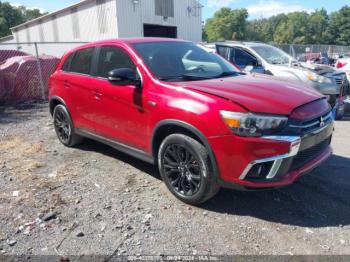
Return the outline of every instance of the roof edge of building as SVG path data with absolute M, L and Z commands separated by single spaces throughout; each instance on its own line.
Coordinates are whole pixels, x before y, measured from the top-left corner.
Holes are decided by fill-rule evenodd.
M 53 12 L 36 18 L 28 21 L 19 25 L 15 26 L 10 28 L 12 31 L 33 23 L 43 19 L 48 18 L 52 16 L 56 15 L 71 9 L 75 7 L 77 7 L 92 1 L 94 0 L 82 0 L 75 4 L 73 4 L 71 5 Z
M 10 40 L 14 39 L 14 36 L 13 35 L 9 35 L 7 36 L 1 37 L 0 39 L 0 43 L 4 41 Z

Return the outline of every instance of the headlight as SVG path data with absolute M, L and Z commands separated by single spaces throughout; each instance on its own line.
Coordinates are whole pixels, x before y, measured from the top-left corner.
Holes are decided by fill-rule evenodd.
M 256 137 L 261 136 L 265 134 L 270 134 L 282 129 L 286 124 L 289 118 L 285 117 L 275 116 L 261 115 L 249 113 L 239 113 L 227 111 L 220 111 L 221 116 L 228 127 L 233 130 L 234 133 L 240 136 L 252 136 Z
M 331 79 L 317 74 L 313 72 L 307 72 L 307 76 L 308 80 L 320 83 L 332 83 L 332 80 Z

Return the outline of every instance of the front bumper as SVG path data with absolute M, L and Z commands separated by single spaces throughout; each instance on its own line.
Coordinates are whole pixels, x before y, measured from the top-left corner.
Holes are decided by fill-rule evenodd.
M 329 157 L 333 153 L 330 144 L 333 128 L 333 122 L 328 125 L 317 130 L 302 137 L 290 136 L 273 136 L 257 138 L 252 138 L 232 136 L 219 137 L 210 139 L 210 143 L 212 147 L 218 163 L 220 174 L 219 182 L 222 186 L 229 187 L 264 188 L 279 187 L 287 185 L 292 183 L 302 175 L 312 170 Z M 253 169 L 266 162 L 268 169 L 262 178 L 253 178 L 249 176 Z

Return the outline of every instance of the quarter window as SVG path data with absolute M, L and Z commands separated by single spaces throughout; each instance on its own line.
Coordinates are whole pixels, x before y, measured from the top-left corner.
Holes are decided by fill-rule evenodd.
M 68 72 L 70 71 L 70 67 L 72 60 L 74 56 L 74 54 L 71 54 L 65 61 L 62 67 L 62 70 Z
M 100 51 L 97 72 L 97 76 L 105 78 L 107 78 L 109 72 L 114 69 L 127 68 L 131 69 L 136 72 L 136 67 L 130 58 L 124 51 L 119 48 L 105 46 L 107 47 L 102 47 Z
M 94 48 L 88 48 L 86 49 L 80 50 L 76 52 L 72 60 L 70 67 L 70 71 L 73 72 L 83 74 L 90 74 L 91 68 L 92 59 L 94 50 Z

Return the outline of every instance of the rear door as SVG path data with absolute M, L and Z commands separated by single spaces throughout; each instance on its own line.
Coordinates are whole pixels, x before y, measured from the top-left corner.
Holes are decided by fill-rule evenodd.
M 76 51 L 73 55 L 70 62 L 69 68 L 65 74 L 64 80 L 63 84 L 67 92 L 70 102 L 71 111 L 74 122 L 76 128 L 80 128 L 91 131 L 95 131 L 94 124 L 96 120 L 94 110 L 95 104 L 94 98 L 96 95 L 96 89 L 91 83 L 92 78 L 91 74 L 93 55 L 94 57 L 95 48 L 87 48 Z

